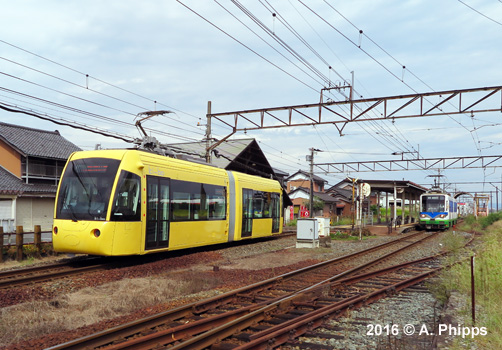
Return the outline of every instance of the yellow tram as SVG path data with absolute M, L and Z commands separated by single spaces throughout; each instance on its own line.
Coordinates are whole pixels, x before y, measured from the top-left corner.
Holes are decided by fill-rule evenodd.
M 53 231 L 54 251 L 109 256 L 143 254 L 201 246 L 274 235 L 282 233 L 283 219 L 283 190 L 278 181 L 226 170 L 202 164 L 170 158 L 141 150 L 131 149 L 127 150 L 105 150 L 77 152 L 71 155 L 65 167 L 58 189 L 56 200 Z

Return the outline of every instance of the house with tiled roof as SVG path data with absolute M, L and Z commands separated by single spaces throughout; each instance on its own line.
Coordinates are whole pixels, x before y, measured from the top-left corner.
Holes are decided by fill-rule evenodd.
M 48 131 L 4 123 L 0 123 L 0 224 L 6 233 L 14 231 L 16 226 L 22 225 L 26 231 L 31 231 L 35 225 L 41 225 L 43 230 L 51 230 L 55 197 L 58 182 L 67 159 L 74 152 L 81 149 L 63 137 L 56 131 Z
M 286 179 L 287 183 L 287 189 L 288 193 L 289 193 L 300 187 L 310 188 L 310 175 L 307 171 L 299 170 L 291 175 Z M 323 192 L 325 191 L 324 187 L 327 182 L 326 180 L 314 174 L 312 178 L 313 180 L 313 192 Z

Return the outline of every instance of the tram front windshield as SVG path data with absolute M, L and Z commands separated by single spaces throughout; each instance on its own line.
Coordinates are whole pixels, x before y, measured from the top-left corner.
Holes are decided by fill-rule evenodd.
M 61 181 L 56 210 L 56 219 L 69 219 L 74 221 L 85 220 L 106 220 L 110 196 L 119 165 L 119 160 L 100 158 L 89 158 L 71 161 L 66 168 Z
M 444 212 L 445 210 L 445 196 L 441 195 L 437 195 L 439 196 L 423 196 L 422 199 L 422 212 Z

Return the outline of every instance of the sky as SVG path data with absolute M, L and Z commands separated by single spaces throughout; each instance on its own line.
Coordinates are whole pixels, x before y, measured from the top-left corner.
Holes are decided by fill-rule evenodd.
M 0 104 L 65 122 L 74 123 L 133 138 L 142 136 L 134 126 L 138 113 L 154 110 L 168 110 L 174 113 L 154 117 L 142 123 L 162 144 L 204 139 L 208 100 L 213 113 L 317 103 L 322 88 L 348 84 L 353 84 L 355 98 L 371 98 L 502 85 L 502 1 L 498 0 L 364 0 L 342 1 L 338 0 L 176 1 L 58 1 L 0 0 Z M 402 156 L 430 158 L 502 154 L 501 112 L 400 119 L 392 121 L 349 123 L 341 136 L 334 125 L 307 126 L 235 133 L 232 139 L 255 137 L 272 166 L 292 174 L 300 169 L 309 170 L 305 156 L 312 147 L 323 151 L 315 155 L 314 163 L 388 160 L 401 158 L 391 153 L 406 152 Z M 62 135 L 83 149 L 127 147 L 131 145 L 117 139 L 64 126 L 29 115 L 0 111 L 0 121 L 47 130 L 59 130 Z M 502 186 L 502 168 L 445 170 L 440 181 L 450 183 L 448 190 L 486 192 Z M 325 173 L 316 167 L 315 172 L 333 185 L 347 176 L 374 180 L 405 179 L 429 187 L 437 170 L 397 172 Z M 213 138 L 223 138 L 232 131 L 224 124 L 213 121 Z M 346 89 L 324 96 L 334 101 L 347 99 Z M 491 107 L 500 108 L 500 93 Z

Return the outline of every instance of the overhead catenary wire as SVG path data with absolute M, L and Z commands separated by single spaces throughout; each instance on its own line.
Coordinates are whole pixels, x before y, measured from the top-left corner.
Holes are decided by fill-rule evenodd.
M 303 39 L 293 27 L 289 25 L 289 24 L 284 18 L 285 25 L 293 34 L 313 52 L 324 64 L 328 65 L 330 69 L 332 69 L 331 65 L 321 56 L 317 52 L 307 41 Z M 273 9 L 268 11 L 272 12 L 272 10 L 277 14 L 280 19 L 282 19 L 282 17 L 274 7 L 266 0 L 265 0 L 269 6 Z M 382 133 L 385 133 L 383 129 L 379 124 L 380 123 L 372 123 L 375 128 L 381 128 Z M 404 143 L 400 144 L 405 147 L 405 150 L 407 148 L 406 144 Z M 396 128 L 397 131 L 403 136 L 401 132 Z M 342 79 L 343 79 L 343 77 L 337 73 Z M 260 0 L 260 4 L 261 2 L 262 4 L 264 3 Z M 306 19 L 302 16 L 304 20 Z
M 38 83 L 9 74 L 4 72 L 0 72 L 2 75 L 30 84 L 64 95 L 89 104 L 94 105 L 123 113 L 126 115 L 135 116 L 136 114 L 132 112 L 123 110 L 108 106 L 104 104 L 93 101 L 71 94 L 58 90 L 54 89 Z M 84 88 L 84 87 L 66 80 L 56 77 L 52 75 L 49 75 L 54 78 L 79 87 Z M 191 131 L 172 125 L 167 125 L 170 127 L 195 133 L 195 131 Z M 192 125 L 179 121 L 180 123 L 185 125 L 196 129 L 196 127 Z M 114 98 L 110 96 L 105 94 L 99 93 L 102 95 L 111 98 Z M 35 71 L 48 75 L 48 74 L 35 69 Z M 138 107 L 142 110 L 143 108 L 139 106 L 131 104 L 136 107 Z M 33 69 L 31 68 L 23 65 L 24 68 Z M 126 102 L 118 98 L 117 100 L 124 102 Z M 197 133 L 201 134 L 199 130 L 197 130 Z
M 167 105 L 163 103 L 144 96 L 129 90 L 93 76 L 80 71 L 76 69 L 60 63 L 56 61 L 43 56 L 38 54 L 34 52 L 8 42 L 4 40 L 0 39 L 0 43 L 4 44 L 29 54 L 58 66 L 59 66 L 73 72 L 81 75 L 87 79 L 93 79 L 96 81 L 111 87 L 148 101 L 166 107 L 170 109 L 184 114 L 197 119 L 198 117 L 191 114 Z
M 233 0 L 232 2 L 237 6 L 249 17 L 271 36 L 282 45 L 288 45 L 283 42 L 284 41 L 279 41 L 276 34 L 274 33 L 260 21 L 249 11 L 237 1 Z M 304 39 L 303 41 L 301 37 L 289 24 L 285 24 L 288 28 L 291 31 L 308 47 L 315 52 L 316 52 Z M 302 60 L 301 56 L 299 55 L 295 55 L 298 59 Z M 321 59 L 322 60 L 327 64 L 327 63 L 328 62 L 318 55 Z M 276 11 L 275 8 L 271 7 L 272 9 Z M 246 26 L 248 29 L 250 28 Z M 271 12 L 270 8 L 269 11 Z M 390 141 L 393 142 L 395 141 Z
M 13 113 L 19 113 L 36 117 L 40 119 L 47 120 L 59 125 L 69 126 L 69 127 L 86 131 L 89 131 L 100 134 L 104 136 L 115 138 L 127 142 L 133 142 L 134 140 L 124 135 L 115 134 L 96 128 L 92 128 L 92 129 L 88 126 L 80 125 L 74 122 L 69 123 L 68 121 L 62 120 L 58 120 L 52 117 L 46 116 L 29 111 L 19 109 L 14 106 L 10 106 L 0 102 L 0 109 Z
M 397 128 L 397 125 L 395 124 L 390 124 L 390 126 L 389 124 L 390 128 L 394 128 L 396 126 Z M 294 24 L 296 22 L 289 22 Z M 164 121 L 165 120 L 160 120 L 160 122 Z M 390 130 L 392 132 L 395 130 L 392 130 L 394 129 Z M 478 140 L 478 145 L 479 143 L 479 138 Z M 232 32 L 229 33 L 234 34 Z M 154 122 L 156 121 L 152 121 L 152 123 Z M 407 141 L 402 141 L 405 142 Z M 304 10 L 303 12 L 305 12 Z M 268 2 L 267 1 L 267 3 L 268 3 Z M 282 14 L 281 13 L 281 15 L 282 15 Z M 288 19 L 289 19 L 289 18 L 288 17 Z M 295 27 L 296 27 L 296 26 L 295 25 Z M 281 29 L 282 29 L 282 28 L 281 27 Z M 91 83 L 91 85 L 92 85 L 92 84 Z M 476 122 L 476 124 L 477 124 L 477 123 Z M 398 128 L 398 130 L 399 130 L 399 129 Z M 385 140 L 384 141 L 385 143 Z
M 293 75 L 282 68 L 254 50 L 225 31 L 201 15 L 191 8 L 184 4 L 179 0 L 175 0 L 179 3 L 184 7 L 209 24 L 230 38 L 235 41 L 267 62 L 289 76 L 312 90 L 317 92 L 317 90 L 308 84 Z
M 324 81 L 325 85 L 329 85 L 329 78 L 327 77 L 310 63 L 305 58 L 282 39 L 276 34 L 267 26 L 261 21 L 250 11 L 237 0 L 231 0 L 236 6 L 268 35 L 294 57 L 298 60 L 316 75 Z
M 305 4 L 302 0 L 298 0 L 299 4 L 300 3 L 310 11 L 317 17 L 338 33 L 344 38 L 361 51 L 390 74 L 410 89 L 416 93 L 418 93 L 413 87 L 400 78 L 382 63 L 378 60 L 372 55 L 351 39 L 328 21 L 322 16 L 315 11 L 310 7 Z M 470 130 L 461 123 L 454 118 L 452 116 L 448 115 L 449 118 L 458 124 L 462 126 L 465 130 L 469 131 L 474 143 L 477 149 L 477 146 L 474 138 Z
M 134 128 L 134 124 L 125 121 L 112 118 L 100 115 L 57 103 L 55 102 L 43 99 L 12 90 L 0 86 L 0 91 L 5 91 L 21 96 L 54 106 L 59 108 L 65 110 L 101 120 L 124 127 Z M 153 129 L 146 127 L 144 129 L 153 133 L 162 135 L 172 137 L 183 140 L 188 140 L 192 141 L 196 139 L 183 136 L 165 132 L 161 130 Z M 69 124 L 72 122 L 69 120 L 65 120 L 65 123 Z M 47 114 L 46 120 L 50 120 L 50 118 Z M 38 114 L 42 114 L 39 111 Z
M 289 1 L 290 4 L 303 19 L 325 44 L 329 48 L 329 46 L 315 30 L 311 24 L 306 19 L 301 13 L 301 12 L 297 10 L 295 6 Z M 378 123 L 370 121 L 374 128 L 379 128 L 380 130 L 380 134 L 385 136 L 387 133 L 387 137 L 391 137 L 393 136 L 386 132 L 384 128 Z M 304 42 L 324 63 L 329 65 L 329 63 L 317 54 L 317 53 L 308 43 Z M 333 70 L 344 82 L 346 81 L 339 73 L 330 66 L 329 68 Z M 370 133 L 360 125 L 358 126 L 371 136 L 374 137 L 374 135 Z M 396 127 L 393 123 L 393 126 L 401 136 L 405 136 Z M 405 139 L 405 143 L 400 144 L 407 149 L 406 143 L 409 143 L 409 141 Z M 388 141 L 394 144 L 394 138 Z M 273 10 L 277 12 L 277 10 L 270 5 Z M 292 27 L 289 29 L 296 33 Z M 337 54 L 332 50 L 331 50 L 335 55 Z M 401 146 L 397 145 L 400 150 Z M 413 150 L 413 146 L 412 147 Z
M 323 1 L 336 12 L 358 31 L 367 38 L 375 45 L 391 58 L 397 63 L 405 69 L 405 65 L 400 62 L 393 56 L 387 51 L 372 39 L 356 26 L 347 18 L 339 11 L 325 0 Z M 476 128 L 470 130 L 460 122 L 450 116 L 449 117 L 467 131 L 469 131 L 472 138 L 474 142 L 479 138 L 476 132 Z M 421 79 L 411 71 L 410 72 L 411 74 L 425 85 L 433 91 L 435 90 L 426 83 L 426 82 Z M 402 132 L 399 130 L 393 122 L 392 127 L 399 133 L 403 136 Z M 482 151 L 476 146 L 479 154 Z M 412 146 L 413 150 L 415 148 Z
M 14 90 L 0 87 L 2 91 L 29 99 L 35 99 L 41 102 L 64 110 L 73 112 L 73 117 L 89 117 L 94 118 L 125 127 L 134 128 L 134 124 L 107 117 L 78 108 L 73 107 L 54 102 L 47 99 L 42 99 L 32 95 L 24 94 Z M 121 103 L 138 108 L 142 111 L 146 107 L 131 103 L 123 99 L 89 88 L 88 84 L 84 86 L 43 71 L 1 56 L 0 59 L 23 68 L 80 88 L 84 89 Z M 42 84 L 25 79 L 19 77 L 5 72 L 0 72 L 3 75 L 13 79 L 73 98 L 82 102 L 120 112 L 135 118 L 137 112 L 132 112 L 113 107 L 68 93 L 51 88 Z M 152 123 L 166 126 L 170 129 L 175 129 L 201 136 L 204 134 L 201 130 L 194 125 L 186 123 L 180 120 L 176 120 L 176 124 L 181 124 L 187 127 L 178 126 L 166 123 L 159 120 L 151 120 Z M 5 44 L 66 69 L 84 75 L 82 72 L 42 56 L 0 39 L 0 43 Z M 157 129 L 146 128 L 151 133 L 162 135 L 181 140 L 196 140 L 192 138 L 165 132 Z M 148 100 L 150 99 L 99 79 L 94 79 L 101 83 Z M 36 107 L 51 110 L 49 114 L 38 111 L 39 115 L 45 114 L 47 116 L 54 114 L 57 110 L 53 108 L 49 108 L 38 105 Z M 17 105 L 28 103 L 17 98 Z M 65 119 L 65 125 L 72 124 L 71 120 Z M 195 117 L 176 108 L 171 109 Z M 85 74 L 87 82 L 90 75 Z M 50 121 L 50 116 L 45 119 Z M 80 125 L 76 122 L 76 126 Z M 192 128 L 193 130 L 187 129 Z
M 312 52 L 325 66 L 327 68 L 334 71 L 338 74 L 340 78 L 345 81 L 341 75 L 340 75 L 333 69 L 331 64 L 305 39 L 303 37 L 280 13 L 277 9 L 272 6 L 269 1 L 265 0 L 266 4 L 265 5 L 262 0 L 258 0 L 261 4 L 269 10 L 270 13 L 276 15 L 279 20 L 292 34 Z M 329 77 L 325 77 L 325 82 L 327 82 L 327 86 L 331 86 L 331 80 Z M 268 5 L 270 9 L 266 6 Z
M 488 16 L 471 6 L 464 2 L 465 1 L 458 0 L 458 2 L 459 2 L 470 9 L 487 19 L 501 26 L 502 26 L 502 23 Z
M 317 32 L 314 28 L 310 23 L 292 3 L 293 2 L 289 1 L 290 4 L 295 10 L 309 26 L 324 43 L 335 55 L 344 65 L 347 70 L 349 70 L 347 66 L 343 62 L 323 39 Z M 387 134 L 389 137 L 393 137 L 379 124 L 381 123 L 371 122 L 374 128 L 380 128 L 380 134 L 385 135 Z M 406 150 L 407 148 L 406 143 L 409 143 L 401 132 L 394 123 L 392 125 L 396 130 L 405 140 L 404 146 Z M 330 70 L 331 69 L 345 82 L 346 80 L 335 70 L 330 66 Z M 360 128 L 364 130 L 363 126 L 359 125 Z M 357 92 L 355 89 L 354 91 L 356 94 Z M 412 149 L 415 148 L 411 145 Z M 395 141 L 389 141 L 392 143 Z M 327 63 L 326 61 L 323 62 Z
M 274 47 L 269 43 L 262 37 L 242 21 L 216 0 L 213 0 L 228 13 L 238 21 L 245 27 L 261 40 L 268 46 L 271 48 L 288 61 L 300 70 L 307 75 L 310 74 L 305 71 L 299 66 Z M 313 77 L 311 77 L 313 80 L 320 84 L 322 83 L 320 82 Z
M 325 3 L 345 20 L 360 33 L 381 50 L 405 70 L 405 69 L 409 72 L 418 80 L 428 88 L 432 91 L 436 91 L 432 87 L 419 77 L 412 71 L 408 67 L 408 70 L 405 65 L 399 61 L 391 54 L 370 37 L 366 33 L 360 29 L 345 16 L 333 6 L 329 4 L 327 0 L 324 0 Z M 471 132 L 473 131 L 469 130 L 462 124 L 450 116 L 448 116 L 466 130 Z M 473 141 L 476 141 L 474 137 L 473 135 Z M 395 129 L 400 132 L 397 128 Z M 404 82 L 402 78 L 401 81 Z M 480 151 L 478 148 L 478 152 Z M 360 44 L 359 47 L 360 49 Z

